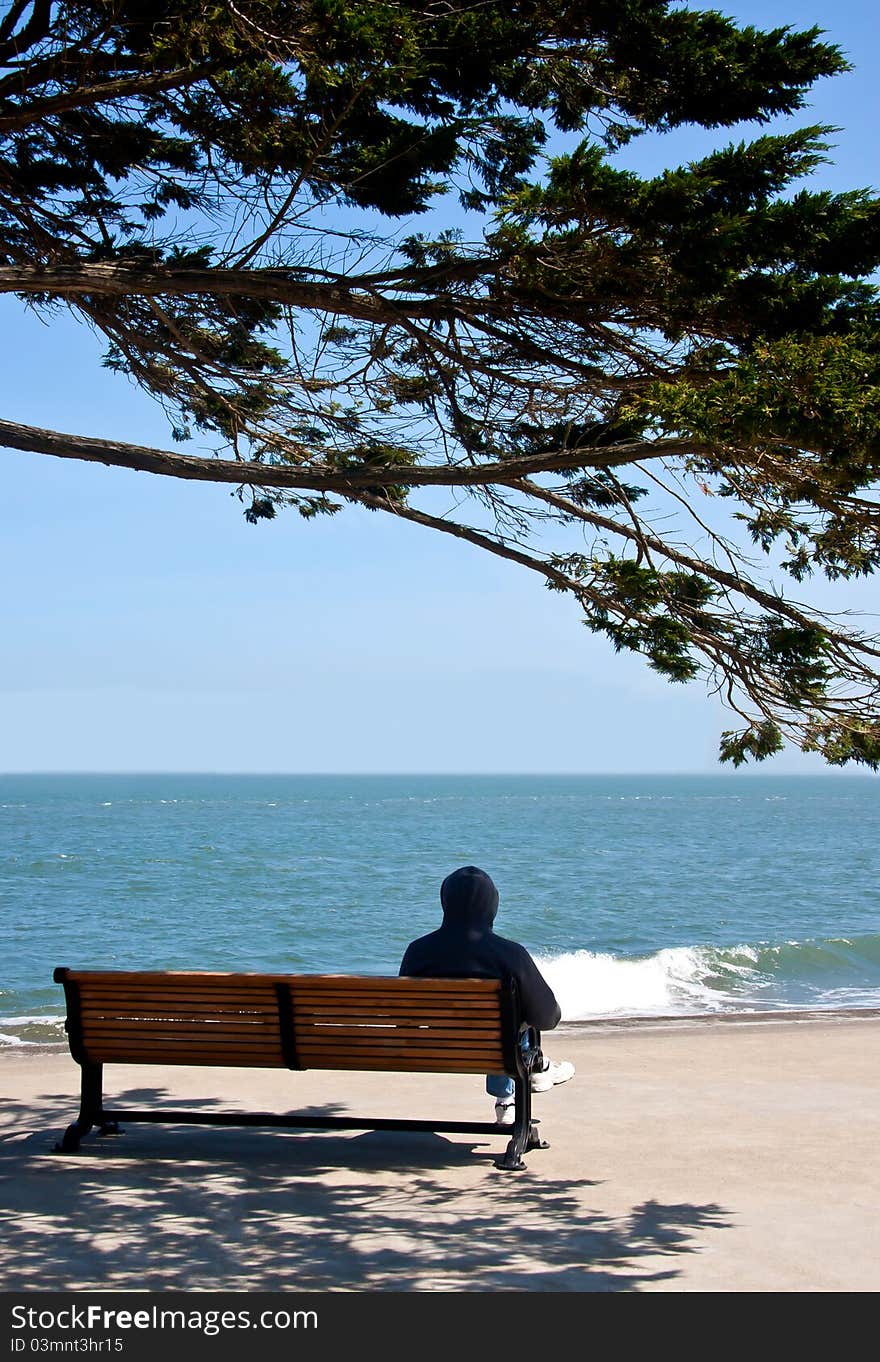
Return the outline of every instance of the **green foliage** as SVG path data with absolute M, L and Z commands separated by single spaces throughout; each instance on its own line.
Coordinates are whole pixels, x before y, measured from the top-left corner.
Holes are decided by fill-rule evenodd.
M 804 750 L 819 752 L 830 765 L 842 766 L 851 762 L 864 765 L 875 771 L 880 767 L 880 722 L 843 722 L 839 720 L 830 720 L 811 725 L 804 744 Z
M 580 555 L 556 556 L 553 564 L 582 583 L 582 602 L 588 607 L 584 622 L 592 631 L 605 634 L 618 652 L 624 649 L 643 653 L 652 669 L 674 682 L 691 681 L 700 673 L 700 662 L 693 652 L 693 629 L 698 623 L 709 624 L 711 617 L 705 612 L 719 593 L 712 583 L 696 573 L 674 570 L 660 571 L 611 554 L 603 559 L 587 559 Z
M 776 724 L 769 720 L 752 725 L 740 732 L 726 731 L 722 734 L 720 749 L 720 761 L 732 763 L 734 767 L 738 767 L 747 761 L 749 756 L 758 762 L 781 751 L 784 745 L 782 732 Z
M 254 497 L 250 504 L 245 508 L 244 515 L 248 523 L 255 525 L 262 519 L 271 520 L 276 517 L 276 509 L 274 501 L 269 498 Z
M 880 538 L 853 498 L 874 488 L 880 475 L 880 329 L 875 322 L 859 321 L 845 335 L 793 336 L 759 343 L 712 382 L 694 381 L 686 373 L 672 383 L 655 384 L 636 405 L 663 430 L 685 433 L 713 446 L 713 454 L 692 461 L 695 468 L 716 479 L 720 495 L 739 497 L 743 462 L 736 452 L 744 447 L 764 455 L 748 473 L 758 504 L 736 514 L 747 526 L 754 543 L 766 552 L 781 539 L 788 551 L 784 564 L 798 581 L 818 567 L 830 578 L 870 575 L 880 564 Z

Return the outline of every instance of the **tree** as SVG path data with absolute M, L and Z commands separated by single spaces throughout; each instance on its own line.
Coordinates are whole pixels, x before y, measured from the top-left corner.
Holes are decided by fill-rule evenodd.
M 869 192 L 813 193 L 798 183 L 825 158 L 827 127 L 758 134 L 652 178 L 623 170 L 614 155 L 636 136 L 691 124 L 720 129 L 796 113 L 816 79 L 846 70 L 845 58 L 814 29 L 761 31 L 660 0 L 486 0 L 476 7 L 463 0 L 242 0 L 209 8 L 199 0 L 10 0 L 0 20 L 0 289 L 47 313 L 66 306 L 107 337 L 106 365 L 130 377 L 167 407 L 175 440 L 210 439 L 215 453 L 201 457 L 0 422 L 5 447 L 237 486 L 253 523 L 290 503 L 306 518 L 356 503 L 461 538 L 534 571 L 580 606 L 585 624 L 679 683 L 702 674 L 743 721 L 721 737 L 722 760 L 764 759 L 788 738 L 836 763 L 880 764 L 880 641 L 777 590 L 769 574 L 785 572 L 789 583 L 872 574 L 880 563 L 878 297 L 869 279 L 880 258 L 880 208 Z M 456 489 L 469 517 L 437 512 L 431 488 Z

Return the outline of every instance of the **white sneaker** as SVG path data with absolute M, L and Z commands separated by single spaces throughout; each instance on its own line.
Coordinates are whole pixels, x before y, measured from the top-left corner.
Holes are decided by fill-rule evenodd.
M 495 1110 L 496 1124 L 503 1126 L 510 1126 L 514 1124 L 515 1120 L 515 1102 L 512 1098 L 508 1100 L 498 1099 L 495 1104 Z
M 533 1093 L 546 1091 L 573 1078 L 575 1071 L 573 1064 L 568 1061 L 553 1062 L 548 1060 L 542 1070 L 532 1072 L 531 1079 L 531 1089 Z

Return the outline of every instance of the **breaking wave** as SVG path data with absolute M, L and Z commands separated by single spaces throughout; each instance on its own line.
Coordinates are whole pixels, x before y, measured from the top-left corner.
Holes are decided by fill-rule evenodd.
M 688 946 L 666 948 L 649 955 L 625 956 L 581 950 L 537 959 L 559 1001 L 565 1022 L 612 1016 L 689 1015 L 708 1012 L 880 1006 L 880 935 L 863 937 L 737 945 L 732 947 Z

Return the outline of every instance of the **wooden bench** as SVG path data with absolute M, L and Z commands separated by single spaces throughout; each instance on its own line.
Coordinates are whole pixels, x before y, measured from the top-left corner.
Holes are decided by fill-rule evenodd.
M 543 1146 L 531 1116 L 530 1069 L 539 1053 L 539 1035 L 522 1020 L 515 983 L 488 980 L 240 973 L 75 971 L 58 967 L 53 979 L 64 986 L 67 1008 L 66 1028 L 72 1056 L 82 1069 L 81 1106 L 77 1120 L 68 1127 L 56 1151 L 72 1154 L 93 1126 L 105 1134 L 118 1133 L 120 1121 L 308 1128 L 405 1130 L 511 1136 L 500 1167 L 521 1170 L 525 1151 Z M 103 1067 L 106 1063 L 434 1073 L 507 1073 L 515 1081 L 515 1120 L 513 1128 L 490 1123 L 282 1114 L 259 1112 L 107 1109 L 103 1096 Z

